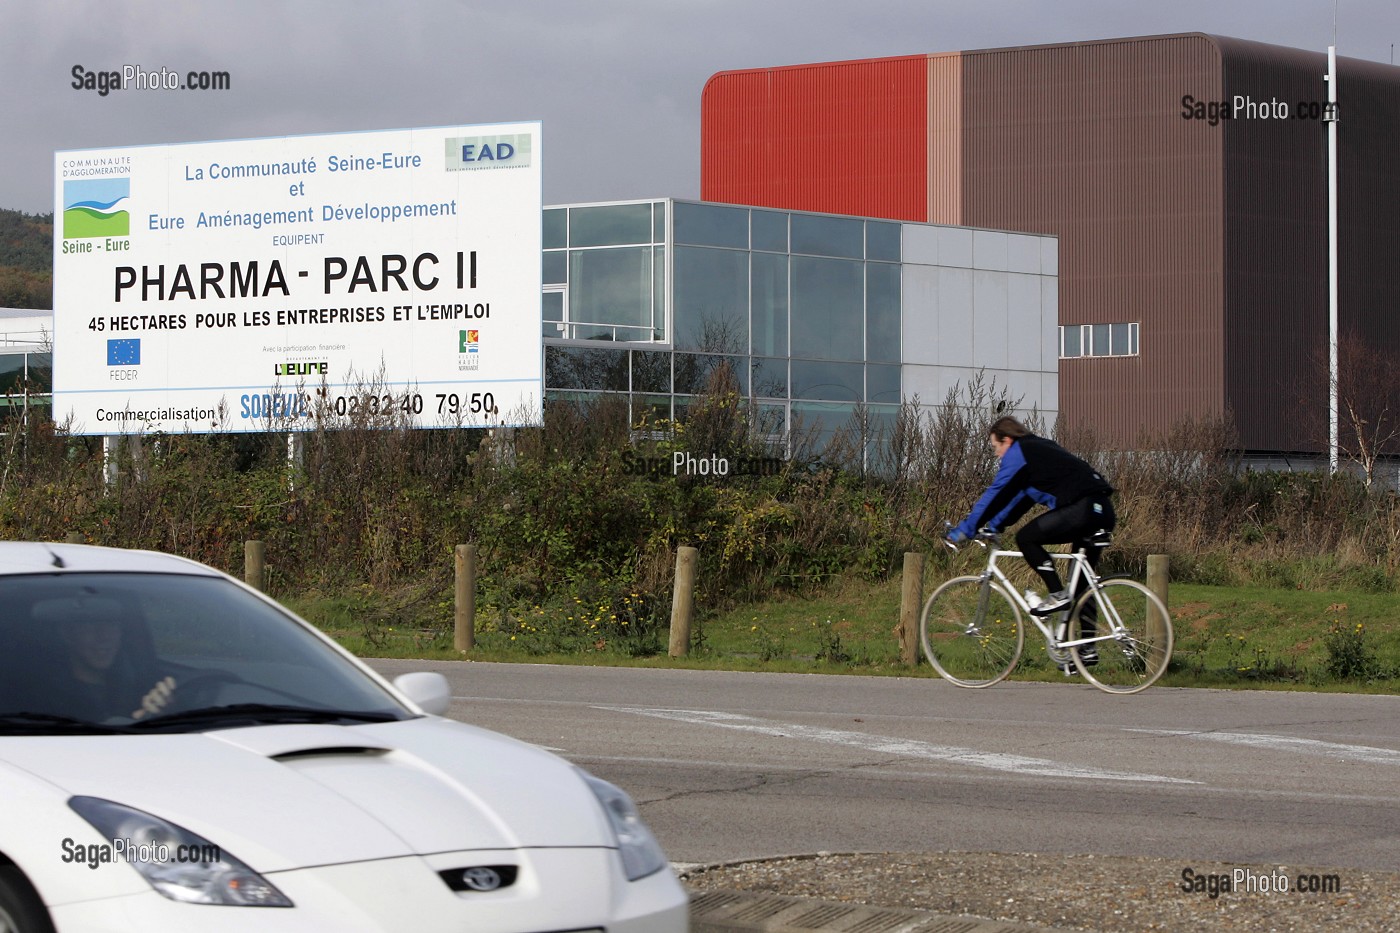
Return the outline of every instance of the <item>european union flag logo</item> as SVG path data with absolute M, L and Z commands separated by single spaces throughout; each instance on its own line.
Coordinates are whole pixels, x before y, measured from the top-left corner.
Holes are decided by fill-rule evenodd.
M 126 339 L 108 339 L 107 344 L 107 366 L 132 366 L 141 364 L 141 342 L 139 338 L 128 338 Z

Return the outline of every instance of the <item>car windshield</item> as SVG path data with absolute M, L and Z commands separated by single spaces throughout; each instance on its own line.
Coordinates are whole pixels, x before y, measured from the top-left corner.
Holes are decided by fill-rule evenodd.
M 68 573 L 0 577 L 0 734 L 28 734 L 73 731 L 191 731 L 264 722 L 366 722 L 407 718 L 413 715 L 380 686 L 288 614 L 224 578 L 162 573 Z

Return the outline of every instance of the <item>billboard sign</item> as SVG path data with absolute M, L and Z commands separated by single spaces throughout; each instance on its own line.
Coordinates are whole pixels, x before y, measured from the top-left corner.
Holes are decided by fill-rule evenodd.
M 538 424 L 542 401 L 540 123 L 532 122 L 56 152 L 53 416 L 79 434 L 287 430 L 310 428 L 319 412 L 345 417 L 394 413 L 420 427 Z

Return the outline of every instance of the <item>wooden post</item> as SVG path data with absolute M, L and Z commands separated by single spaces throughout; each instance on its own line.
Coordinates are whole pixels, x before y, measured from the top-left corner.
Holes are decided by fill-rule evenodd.
M 261 591 L 265 591 L 265 546 L 263 541 L 245 541 L 245 583 Z
M 698 550 L 693 547 L 683 546 L 677 549 L 676 569 L 668 654 L 672 657 L 683 657 L 688 653 L 693 609 L 693 594 L 698 554 Z
M 455 547 L 454 563 L 455 581 L 454 645 L 458 651 L 471 651 L 474 647 L 474 624 L 478 550 L 476 544 L 460 544 Z
M 1169 607 L 1168 593 L 1169 589 L 1169 559 L 1167 554 L 1149 554 L 1147 558 L 1147 578 L 1146 583 L 1149 589 L 1161 599 L 1163 606 Z M 1155 636 L 1162 627 L 1162 620 L 1157 618 L 1155 610 L 1150 615 L 1150 630 Z
M 922 608 L 922 581 L 924 566 L 924 555 L 918 552 L 905 552 L 904 558 L 899 626 L 900 657 L 903 664 L 910 667 L 917 666 L 919 653 L 918 634 L 919 619 Z

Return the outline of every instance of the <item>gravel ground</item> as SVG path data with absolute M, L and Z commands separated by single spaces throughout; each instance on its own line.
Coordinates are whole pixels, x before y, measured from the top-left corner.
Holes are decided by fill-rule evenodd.
M 1400 930 L 1400 874 L 1297 866 L 1250 866 L 1149 858 L 979 853 L 822 854 L 810 857 L 789 857 L 691 869 L 681 879 L 695 890 L 735 890 L 799 896 L 882 907 L 901 907 L 1063 928 L 1123 933 L 1150 931 L 1299 931 L 1334 930 L 1364 933 Z M 1183 870 L 1189 867 L 1196 876 L 1231 876 L 1235 868 L 1252 872 L 1256 889 L 1209 892 L 1183 891 Z M 1331 893 L 1305 893 L 1293 890 L 1299 875 L 1337 876 L 1341 890 Z M 1260 879 L 1288 876 L 1288 893 L 1259 891 Z

